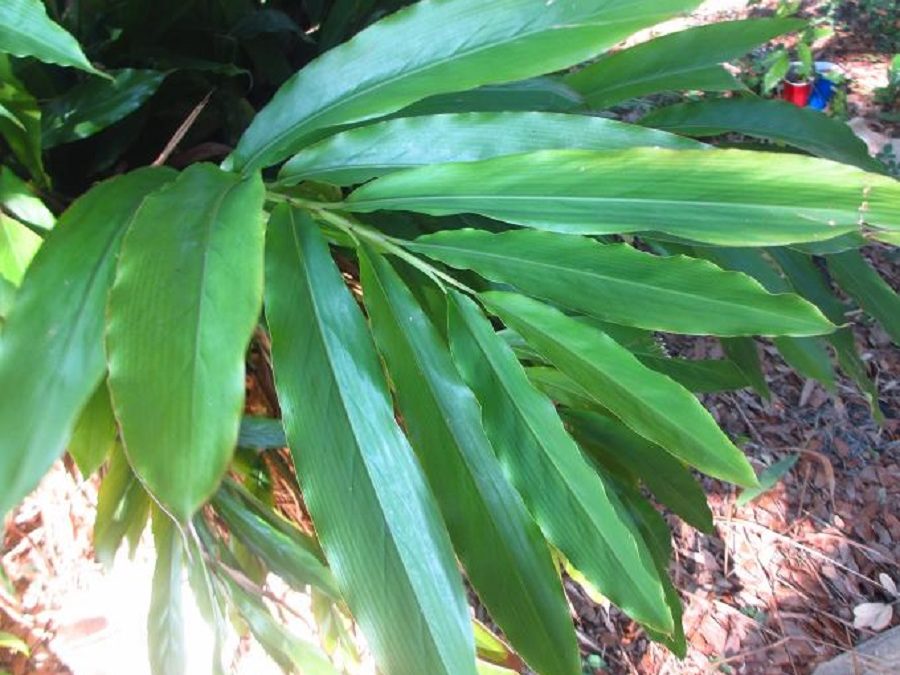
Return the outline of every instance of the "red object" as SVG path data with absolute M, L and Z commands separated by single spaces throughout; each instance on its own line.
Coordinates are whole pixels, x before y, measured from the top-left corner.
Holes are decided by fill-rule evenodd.
M 806 107 L 809 101 L 813 88 L 812 82 L 795 83 L 784 80 L 781 95 L 783 99 L 799 107 Z

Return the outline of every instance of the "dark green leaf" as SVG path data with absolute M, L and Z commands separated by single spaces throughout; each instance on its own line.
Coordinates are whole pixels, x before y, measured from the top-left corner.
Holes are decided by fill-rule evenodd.
M 726 356 L 734 363 L 757 393 L 766 400 L 771 400 L 771 392 L 767 383 L 760 358 L 758 346 L 755 340 L 748 337 L 742 338 L 730 338 L 722 341 L 722 346 Z
M 494 619 L 517 650 L 537 672 L 579 673 L 577 645 L 559 577 L 545 543 L 519 496 L 505 478 L 501 466 L 481 426 L 481 408 L 457 371 L 441 336 L 388 262 L 377 254 L 363 251 L 360 264 L 364 295 L 377 344 L 388 365 L 410 439 L 438 501 L 453 542 L 471 582 Z
M 835 328 L 814 305 L 793 294 L 772 295 L 750 276 L 722 270 L 708 262 L 684 256 L 654 256 L 624 244 L 602 244 L 589 238 L 534 231 L 511 231 L 497 234 L 476 230 L 456 230 L 422 237 L 408 247 L 455 267 L 471 269 L 491 280 L 511 285 L 526 293 L 611 322 L 668 332 L 730 336 L 758 334 L 771 335 L 809 335 L 829 332 Z
M 699 144 L 678 136 L 645 130 L 641 127 L 603 118 L 555 113 L 524 112 L 451 114 L 395 119 L 349 130 L 328 138 L 302 150 L 283 167 L 279 175 L 280 182 L 289 185 L 311 178 L 342 185 L 358 183 L 405 168 L 445 162 L 470 161 L 543 149 L 574 148 L 603 150 L 636 147 L 697 148 Z
M 565 418 L 571 426 L 574 435 L 584 448 L 593 454 L 602 462 L 608 461 L 623 468 L 643 481 L 658 500 L 695 527 L 710 534 L 713 529 L 712 515 L 703 490 L 684 465 L 660 447 L 641 437 L 613 418 L 588 411 L 573 411 L 566 414 Z
M 147 194 L 171 180 L 174 172 L 162 168 L 141 170 L 103 182 L 81 197 L 66 211 L 38 253 L 23 282 L 0 338 L 0 389 L 17 393 L 0 407 L 0 513 L 4 513 L 29 492 L 64 449 L 79 414 L 102 379 L 105 367 L 102 340 L 106 301 L 122 236 L 133 220 Z
M 683 103 L 658 109 L 641 119 L 641 123 L 647 126 L 692 136 L 712 136 L 730 132 L 738 132 L 749 136 L 782 142 L 823 158 L 854 165 L 869 171 L 883 173 L 883 167 L 868 154 L 867 147 L 844 122 L 809 108 L 802 108 L 783 101 L 762 99 L 748 96 L 744 97 Z
M 276 384 L 283 409 L 285 428 L 307 504 L 321 542 L 345 598 L 367 638 L 378 663 L 385 672 L 461 675 L 474 672 L 475 656 L 466 603 L 447 533 L 412 451 L 396 423 L 383 372 L 362 315 L 330 257 L 325 241 L 309 217 L 280 205 L 275 211 L 268 230 L 267 253 L 266 313 L 272 337 Z
M 765 469 L 759 474 L 759 487 L 744 489 L 737 499 L 736 505 L 740 507 L 745 505 L 772 489 L 785 474 L 795 465 L 799 458 L 799 454 L 794 454 L 783 458 Z
M 122 119 L 142 106 L 156 91 L 166 77 L 165 73 L 151 70 L 123 69 L 111 73 L 112 80 L 94 78 L 77 85 L 58 98 L 51 100 L 44 108 L 42 122 L 42 139 L 45 149 L 89 137 Z
M 828 268 L 839 286 L 858 303 L 861 307 L 878 321 L 891 337 L 895 344 L 900 345 L 900 298 L 888 284 L 867 262 L 859 251 L 853 250 L 826 257 Z
M 264 231 L 262 212 L 264 188 L 258 175 L 244 179 L 207 164 L 194 164 L 173 183 L 146 200 L 124 241 L 108 306 L 107 345 L 112 400 L 130 462 L 149 490 L 172 515 L 184 522 L 212 495 L 227 467 L 236 443 L 244 395 L 244 353 L 258 319 L 262 298 Z
M 389 114 L 427 96 L 470 89 L 478 86 L 522 79 L 566 68 L 594 55 L 637 30 L 694 7 L 698 0 L 609 0 L 599 4 L 590 0 L 571 0 L 547 3 L 541 0 L 508 0 L 486 4 L 481 0 L 423 0 L 372 25 L 346 43 L 320 56 L 288 81 L 255 119 L 229 160 L 231 167 L 247 171 L 277 163 L 316 138 L 315 134 L 327 128 Z
M 823 160 L 801 156 L 732 150 L 680 150 L 641 148 L 615 151 L 549 150 L 473 162 L 426 166 L 385 176 L 356 189 L 345 202 L 352 211 L 404 210 L 436 215 L 475 213 L 515 224 L 573 234 L 609 234 L 656 230 L 695 241 L 725 245 L 759 246 L 823 240 L 859 230 L 861 217 L 871 227 L 900 231 L 900 181 Z
M 332 574 L 319 557 L 316 544 L 292 524 L 275 514 L 237 484 L 226 480 L 213 498 L 212 502 L 217 512 L 229 528 L 233 536 L 237 538 L 264 562 L 269 569 L 280 576 L 293 587 L 301 591 L 307 584 L 315 586 L 335 601 L 341 600 Z
M 665 605 L 662 582 L 639 535 L 618 517 L 603 484 L 566 431 L 551 401 L 534 389 L 512 351 L 494 331 L 489 321 L 471 301 L 454 293 L 450 303 L 450 335 L 453 355 L 465 380 L 476 394 L 482 407 L 484 426 L 501 461 L 545 535 L 584 575 L 612 601 L 637 620 L 667 632 L 673 629 L 671 614 Z
M 581 93 L 593 108 L 604 108 L 629 99 L 659 92 L 692 90 L 725 91 L 744 88 L 742 84 L 719 65 L 744 55 L 759 44 L 764 43 L 776 36 L 802 27 L 805 22 L 794 19 L 757 19 L 753 20 L 722 22 L 692 28 L 660 37 L 616 52 L 603 58 L 566 78 L 565 82 Z
M 526 297 L 510 293 L 490 292 L 481 295 L 490 308 L 519 333 L 550 361 L 582 387 L 591 397 L 614 414 L 635 432 L 660 445 L 678 458 L 710 475 L 742 485 L 756 485 L 756 479 L 747 460 L 718 427 L 712 417 L 692 394 L 672 380 L 643 366 L 636 357 L 598 329 L 566 316 L 553 308 Z
M 4 0 L 0 5 L 0 52 L 6 52 L 19 57 L 31 56 L 45 62 L 74 67 L 96 74 L 100 74 L 88 61 L 75 38 L 48 17 L 43 0 Z
M 261 417 L 244 416 L 241 420 L 237 446 L 261 450 L 287 447 L 287 443 L 281 420 Z

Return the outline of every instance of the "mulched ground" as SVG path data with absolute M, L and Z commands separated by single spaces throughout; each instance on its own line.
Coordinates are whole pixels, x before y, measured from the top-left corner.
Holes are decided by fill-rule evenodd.
M 689 654 L 682 662 L 648 641 L 639 628 L 615 609 L 596 605 L 575 583 L 566 583 L 583 649 L 598 673 L 682 674 L 705 673 L 809 673 L 816 664 L 854 647 L 874 634 L 853 627 L 853 608 L 860 603 L 892 600 L 878 578 L 884 573 L 900 584 L 900 352 L 877 324 L 858 325 L 856 338 L 881 394 L 880 403 L 888 420 L 879 427 L 853 384 L 841 378 L 837 397 L 797 377 L 769 346 L 764 346 L 766 376 L 774 397 L 767 403 L 748 391 L 704 398 L 706 403 L 732 438 L 738 439 L 758 470 L 797 452 L 801 459 L 774 489 L 744 507 L 735 506 L 736 490 L 717 481 L 704 478 L 716 520 L 716 535 L 705 536 L 671 518 L 675 555 L 672 572 L 683 599 Z M 115 642 L 117 615 L 74 611 L 92 603 L 90 593 L 103 573 L 91 559 L 90 529 L 96 506 L 96 481 L 82 482 L 76 471 L 59 462 L 40 487 L 11 517 L 0 547 L 0 562 L 11 583 L 0 582 L 0 629 L 23 637 L 33 653 L 30 658 L 0 650 L 0 668 L 14 673 L 68 673 L 80 646 L 103 640 Z M 819 54 L 843 65 L 852 76 L 849 100 L 852 114 L 867 117 L 881 132 L 892 128 L 879 125 L 871 93 L 885 82 L 887 55 L 875 53 L 858 34 L 839 33 Z M 744 16 L 743 1 L 717 0 L 707 3 L 689 24 Z M 900 268 L 896 255 L 880 249 L 868 252 L 873 262 L 895 289 L 900 289 Z M 680 355 L 700 358 L 718 355 L 713 341 L 673 339 L 669 347 Z M 138 553 L 141 574 L 150 570 L 146 551 Z M 807 2 L 805 11 L 814 15 L 822 3 Z M 762 11 L 770 10 L 774 2 L 761 2 Z

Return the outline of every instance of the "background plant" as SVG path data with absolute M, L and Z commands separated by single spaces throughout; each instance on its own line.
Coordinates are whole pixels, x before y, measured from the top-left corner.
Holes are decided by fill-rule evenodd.
M 460 674 L 513 665 L 519 657 L 470 617 L 457 562 L 511 646 L 538 673 L 580 673 L 581 663 L 560 580 L 560 568 L 611 600 L 678 654 L 685 650 L 677 592 L 666 574 L 670 549 L 667 525 L 641 489 L 700 530 L 713 524 L 693 469 L 753 489 L 753 469 L 693 394 L 750 386 L 766 397 L 753 336 L 768 336 L 797 371 L 834 388 L 832 356 L 878 408 L 877 393 L 846 324 L 847 296 L 900 340 L 896 295 L 859 253 L 868 242 L 898 242 L 900 189 L 845 126 L 818 113 L 750 96 L 722 64 L 801 24 L 786 17 L 688 29 L 620 50 L 610 49 L 636 31 L 695 7 L 688 1 L 427 0 L 400 11 L 401 2 L 90 2 L 70 4 L 12 0 L 0 7 L 4 164 L 0 387 L 17 394 L 0 405 L 0 513 L 13 508 L 66 449 L 86 476 L 103 467 L 94 545 L 102 561 L 138 538 L 150 517 L 158 557 L 148 629 L 156 673 L 184 671 L 179 581 L 185 568 L 201 607 L 223 642 L 232 610 L 285 669 L 328 673 L 354 649 L 341 631 L 345 616 L 358 621 L 383 672 Z M 266 570 L 309 592 L 327 638 L 320 647 L 286 633 L 260 598 Z M 633 125 L 592 114 L 631 99 L 674 89 L 740 93 L 660 108 Z M 728 358 L 695 361 L 667 357 L 656 332 L 716 336 Z M 783 143 L 801 152 L 770 154 L 714 148 L 695 139 L 730 131 Z M 272 505 L 274 484 L 295 474 L 308 518 L 288 523 Z M 268 394 L 267 417 L 244 415 L 246 374 Z M 274 449 L 291 447 L 292 468 Z

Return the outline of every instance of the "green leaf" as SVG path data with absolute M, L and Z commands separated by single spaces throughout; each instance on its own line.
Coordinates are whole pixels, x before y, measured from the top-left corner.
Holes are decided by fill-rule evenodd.
M 241 421 L 237 444 L 238 446 L 260 450 L 282 448 L 288 446 L 281 420 L 261 417 L 243 416 Z
M 152 519 L 153 535 L 157 558 L 153 576 L 148 623 L 148 649 L 151 673 L 155 675 L 181 675 L 187 672 L 187 649 L 184 620 L 182 567 L 184 563 L 184 552 L 183 536 L 178 526 L 159 507 L 154 507 Z
M 604 118 L 556 113 L 524 112 L 501 113 L 465 113 L 394 119 L 346 131 L 307 147 L 285 164 L 279 175 L 279 182 L 288 186 L 309 178 L 344 185 L 358 183 L 405 168 L 446 162 L 471 161 L 543 149 L 574 148 L 603 150 L 645 146 L 646 147 L 695 148 L 700 146 L 687 139 Z
M 458 268 L 470 269 L 493 281 L 509 284 L 530 295 L 615 323 L 668 332 L 727 336 L 761 334 L 766 335 L 808 335 L 830 332 L 835 328 L 814 305 L 793 294 L 772 295 L 751 277 L 723 270 L 708 262 L 684 256 L 657 256 L 642 252 L 626 244 L 602 244 L 589 238 L 523 230 L 495 234 L 478 230 L 457 230 L 421 237 L 407 247 Z
M 16 285 L 20 284 L 27 268 L 42 243 L 41 238 L 21 222 L 0 211 L 0 274 Z
M 94 74 L 100 74 L 88 61 L 76 39 L 48 17 L 43 0 L 4 0 L 0 7 L 0 52 L 6 52 L 19 57 L 31 56 L 45 62 L 78 68 Z
M 452 292 L 449 321 L 452 352 L 462 375 L 481 403 L 485 428 L 499 458 L 548 540 L 563 552 L 583 574 L 613 602 L 638 621 L 668 633 L 673 629 L 672 616 L 665 605 L 662 582 L 639 535 L 618 517 L 603 484 L 566 431 L 550 400 L 533 388 L 513 353 L 474 304 L 462 296 Z
M 15 77 L 8 57 L 0 52 L 0 110 L 0 133 L 6 141 L 13 154 L 34 178 L 45 184 L 49 181 L 44 172 L 41 151 L 41 137 L 40 110 L 36 100 Z
M 749 337 L 722 339 L 722 346 L 726 356 L 741 372 L 759 396 L 766 400 L 771 400 L 771 393 L 764 374 L 757 344 L 755 340 Z
M 67 449 L 74 459 L 83 477 L 88 477 L 98 469 L 115 444 L 117 433 L 116 421 L 113 413 L 106 381 L 100 383 L 80 414 Z
M 861 217 L 872 227 L 900 229 L 900 182 L 839 164 L 808 157 L 736 150 L 680 150 L 640 148 L 616 151 L 550 150 L 472 162 L 427 166 L 385 176 L 356 189 L 344 204 L 351 211 L 403 210 L 436 215 L 474 213 L 515 224 L 573 234 L 609 234 L 658 230 L 676 236 L 712 244 L 756 246 L 823 240 L 859 230 Z
M 579 94 L 555 77 L 537 77 L 519 81 L 493 85 L 487 85 L 473 89 L 428 97 L 401 110 L 392 116 L 405 117 L 446 113 L 481 112 L 540 111 L 547 112 L 569 112 L 583 107 L 584 101 Z
M 43 146 L 47 148 L 90 137 L 140 108 L 156 91 L 166 77 L 166 73 L 151 70 L 124 69 L 111 72 L 112 79 L 91 79 L 77 85 L 58 98 L 52 100 L 43 108 L 42 129 Z
M 110 392 L 128 457 L 138 476 L 169 513 L 184 522 L 213 494 L 230 460 L 236 443 L 244 395 L 244 353 L 257 322 L 262 300 L 264 233 L 262 213 L 264 187 L 258 175 L 244 179 L 207 164 L 194 164 L 183 172 L 175 182 L 148 198 L 124 240 L 108 307 L 107 344 Z
M 710 475 L 742 485 L 756 485 L 756 478 L 747 460 L 718 427 L 712 417 L 692 394 L 672 380 L 643 366 L 637 358 L 601 331 L 565 315 L 553 308 L 521 295 L 491 291 L 480 296 L 501 319 L 518 332 L 551 362 L 575 381 L 597 402 L 609 410 L 634 431 L 664 448 L 676 457 Z
M 16 291 L 16 287 L 8 280 L 4 277 L 0 276 L 0 330 L 13 304 Z
M 19 502 L 35 485 L 65 447 L 80 412 L 101 381 L 105 370 L 102 340 L 106 300 L 122 235 L 132 222 L 147 194 L 168 182 L 174 174 L 166 168 L 143 169 L 100 183 L 71 205 L 39 251 L 19 289 L 0 338 L 0 390 L 17 392 L 0 409 L 0 514 Z
M 721 22 L 692 28 L 660 37 L 613 53 L 566 77 L 565 82 L 583 95 L 593 108 L 605 108 L 626 100 L 659 92 L 692 90 L 725 91 L 743 88 L 743 84 L 719 65 L 742 56 L 757 46 L 780 34 L 798 29 L 804 25 L 803 21 L 788 19 L 758 19 L 752 20 Z
M 737 507 L 743 506 L 754 500 L 763 494 L 771 490 L 786 473 L 795 465 L 799 458 L 800 454 L 794 454 L 783 458 L 765 469 L 760 473 L 759 480 L 759 486 L 755 488 L 750 488 L 743 490 L 736 500 Z
M 548 3 L 543 0 L 507 0 L 485 4 L 482 0 L 423 0 L 375 23 L 344 44 L 320 56 L 284 84 L 247 130 L 230 158 L 228 167 L 247 171 L 277 163 L 310 142 L 325 129 L 389 114 L 428 96 L 527 78 L 569 67 L 596 54 L 639 29 L 693 8 L 698 0 L 611 0 L 599 4 L 590 0 L 575 0 Z
M 10 169 L 4 166 L 0 168 L 0 207 L 11 216 L 24 223 L 39 230 L 49 230 L 53 228 L 55 223 L 55 217 L 26 182 L 21 179 Z
M 816 304 L 831 321 L 841 324 L 845 319 L 846 307 L 834 294 L 823 274 L 810 257 L 802 253 L 785 248 L 769 249 L 770 255 L 776 260 L 795 289 L 805 297 Z M 845 326 L 825 338 L 833 347 L 840 366 L 844 373 L 854 381 L 869 402 L 873 416 L 879 422 L 883 420 L 883 415 L 878 402 L 879 390 L 869 376 L 867 365 L 862 359 L 856 345 L 852 328 Z
M 96 559 L 107 568 L 111 567 L 123 540 L 127 538 L 131 545 L 132 556 L 148 519 L 151 503 L 150 497 L 137 478 L 128 463 L 123 450 L 119 444 L 115 444 L 110 454 L 108 469 L 100 485 L 97 504 L 97 511 L 93 531 L 93 544 Z
M 334 600 L 339 601 L 341 596 L 331 572 L 319 557 L 318 548 L 314 541 L 289 522 L 279 517 L 236 483 L 226 480 L 211 501 L 218 514 L 227 525 L 232 535 L 237 538 L 251 551 L 261 559 L 271 571 L 280 576 L 295 589 L 303 590 L 306 585 L 313 585 Z
M 22 654 L 26 656 L 30 655 L 30 650 L 24 640 L 10 633 L 0 631 L 0 649 L 4 649 L 12 652 Z
M 272 339 L 276 385 L 283 410 L 285 428 L 307 504 L 321 542 L 341 590 L 369 642 L 380 668 L 385 672 L 466 674 L 474 672 L 475 655 L 465 598 L 447 534 L 412 451 L 396 423 L 383 372 L 363 318 L 330 255 L 324 239 L 308 216 L 281 206 L 275 209 L 269 228 L 266 267 L 266 311 Z
M 226 578 L 226 582 L 231 592 L 231 598 L 241 616 L 246 622 L 257 641 L 285 672 L 299 672 L 305 675 L 338 675 L 338 672 L 318 647 L 311 643 L 298 638 L 287 630 L 271 613 L 258 597 L 252 595 L 240 587 L 234 582 Z
M 669 377 L 691 391 L 697 393 L 711 393 L 745 388 L 750 384 L 746 376 L 736 364 L 726 359 L 695 359 L 655 357 L 637 353 L 638 359 L 646 366 Z
M 583 447 L 603 462 L 622 467 L 629 473 L 639 477 L 659 501 L 699 530 L 709 533 L 713 532 L 713 519 L 703 490 L 684 465 L 659 446 L 649 442 L 613 418 L 588 411 L 570 411 L 565 416 L 573 431 L 573 435 Z
M 783 48 L 780 51 L 776 52 L 774 57 L 764 75 L 763 80 L 763 93 L 766 94 L 776 87 L 787 75 L 790 69 L 791 60 L 788 54 Z
M 891 337 L 895 344 L 900 345 L 900 298 L 880 275 L 868 263 L 859 251 L 853 250 L 831 255 L 826 257 L 829 271 L 834 277 L 838 285 L 860 305 L 863 309 L 877 320 Z
M 788 364 L 802 375 L 820 381 L 830 392 L 836 392 L 836 387 L 832 363 L 824 341 L 820 339 L 787 337 L 776 337 L 774 343 Z M 792 291 L 792 287 L 774 268 L 759 249 L 743 249 L 718 247 L 697 251 L 701 254 L 724 268 L 742 272 L 756 279 L 771 293 L 788 293 Z
M 769 100 L 749 96 L 683 103 L 652 111 L 639 121 L 646 126 L 691 136 L 713 136 L 735 131 L 750 136 L 784 143 L 819 157 L 857 166 L 865 170 L 882 173 L 883 169 L 880 163 L 869 155 L 865 143 L 843 122 L 811 108 L 801 108 L 785 101 Z
M 377 345 L 386 360 L 410 439 L 441 508 L 450 536 L 471 582 L 493 618 L 523 658 L 538 672 L 579 673 L 577 644 L 557 571 L 544 541 L 519 496 L 505 479 L 501 466 L 482 427 L 479 403 L 460 377 L 441 336 L 386 259 L 364 250 L 360 256 L 364 296 Z

